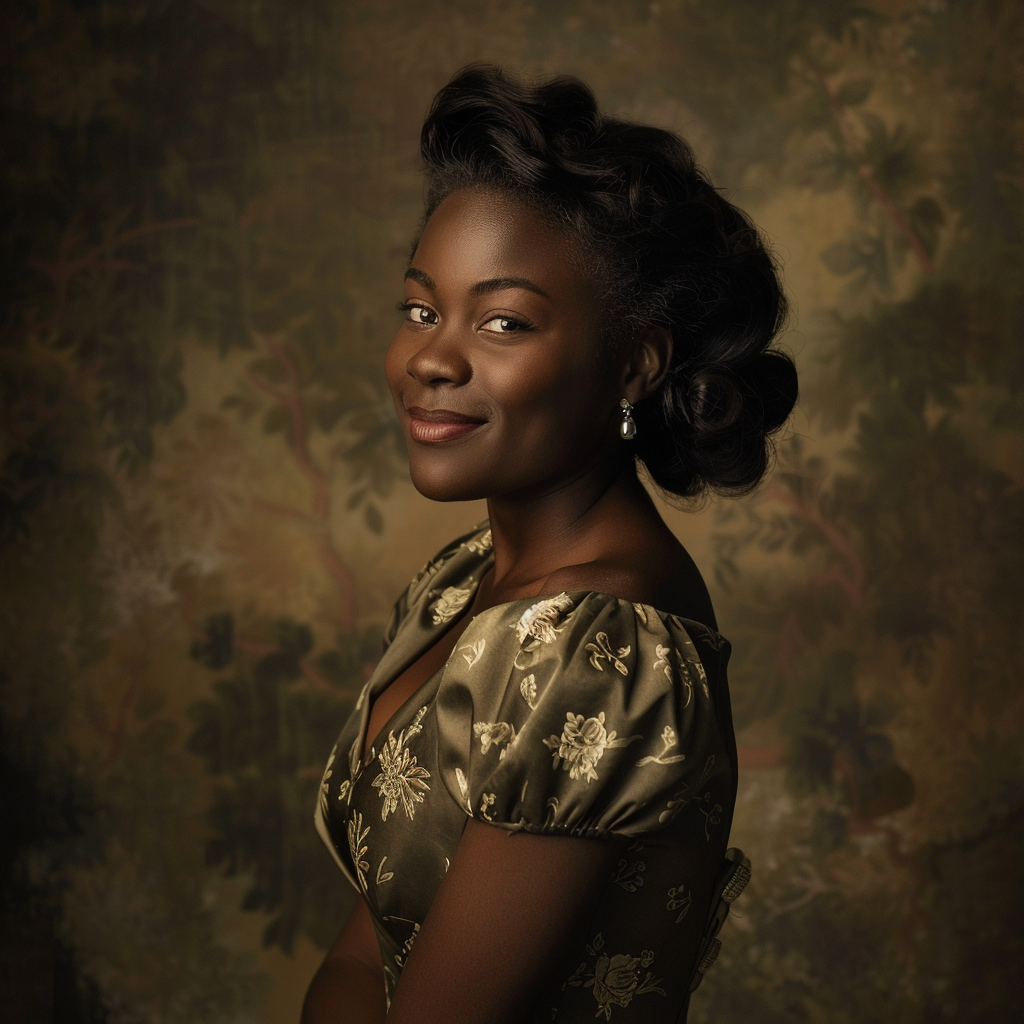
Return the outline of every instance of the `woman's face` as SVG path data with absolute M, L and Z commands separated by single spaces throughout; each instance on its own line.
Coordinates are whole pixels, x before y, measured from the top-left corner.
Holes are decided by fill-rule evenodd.
M 485 497 L 538 494 L 553 490 L 610 455 L 621 442 L 616 434 L 623 383 L 600 351 L 602 302 L 598 275 L 585 273 L 571 235 L 548 225 L 533 209 L 504 194 L 471 188 L 452 194 L 431 216 L 417 246 L 405 282 L 405 317 L 386 358 L 386 374 L 406 436 L 412 480 L 421 493 L 436 500 L 465 500 Z

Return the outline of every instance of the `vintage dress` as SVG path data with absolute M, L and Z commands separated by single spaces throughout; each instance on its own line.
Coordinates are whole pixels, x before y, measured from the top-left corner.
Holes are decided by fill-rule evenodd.
M 485 524 L 444 550 L 415 578 L 398 602 L 385 634 L 385 652 L 326 763 L 316 815 L 317 828 L 343 871 L 366 900 L 375 924 L 389 998 L 470 815 L 508 830 L 586 837 L 629 836 L 621 861 L 593 905 L 593 918 L 564 951 L 564 968 L 527 1017 L 531 1021 L 643 1020 L 645 1024 L 682 1019 L 715 874 L 721 864 L 735 800 L 735 753 L 725 676 L 729 647 L 719 634 L 698 623 L 602 593 L 586 592 L 519 600 L 487 609 L 472 619 L 444 667 L 424 682 L 383 727 L 366 764 L 362 763 L 371 700 L 438 639 L 472 601 L 477 584 L 493 563 L 489 530 Z

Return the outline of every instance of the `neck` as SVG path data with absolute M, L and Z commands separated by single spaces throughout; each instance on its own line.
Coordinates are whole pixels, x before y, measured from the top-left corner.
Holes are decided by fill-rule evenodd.
M 494 564 L 491 589 L 516 590 L 544 580 L 558 569 L 588 562 L 601 557 L 608 545 L 608 538 L 623 528 L 623 522 L 654 517 L 660 522 L 656 508 L 637 476 L 634 461 L 630 458 L 611 464 L 586 468 L 574 477 L 540 493 L 509 495 L 487 499 L 493 540 Z

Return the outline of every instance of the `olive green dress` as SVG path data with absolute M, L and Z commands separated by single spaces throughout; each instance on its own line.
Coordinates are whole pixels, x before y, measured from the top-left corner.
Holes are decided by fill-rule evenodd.
M 593 914 L 564 950 L 556 975 L 526 1018 L 531 1021 L 673 1022 L 683 1019 L 716 873 L 722 863 L 735 799 L 736 761 L 725 676 L 729 647 L 720 635 L 701 624 L 611 595 L 591 591 L 519 600 L 487 609 L 472 619 L 444 667 L 428 678 L 385 725 L 367 763 L 362 763 L 371 700 L 433 644 L 472 602 L 478 583 L 494 562 L 489 529 L 484 524 L 434 558 L 400 597 L 385 635 L 385 652 L 338 739 L 323 776 L 316 818 L 318 829 L 343 871 L 367 902 L 380 945 L 389 999 L 470 816 L 504 829 L 573 837 L 624 837 L 622 859 L 593 903 Z

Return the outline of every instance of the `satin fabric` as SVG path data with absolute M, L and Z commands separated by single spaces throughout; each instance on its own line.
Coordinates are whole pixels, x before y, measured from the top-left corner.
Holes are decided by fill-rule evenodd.
M 494 561 L 486 523 L 445 549 L 423 569 L 399 600 L 385 634 L 385 652 L 342 731 L 325 769 L 316 815 L 317 827 L 343 872 L 367 902 L 376 929 L 389 999 L 470 816 L 505 830 L 588 838 L 621 837 L 624 854 L 601 892 L 594 894 L 592 916 L 560 953 L 560 963 L 526 1019 L 566 1024 L 599 1019 L 652 1023 L 682 1020 L 716 873 L 726 848 L 736 792 L 736 759 L 725 672 L 730 646 L 707 626 L 610 595 L 590 591 L 519 600 L 491 608 L 473 617 L 446 663 L 398 709 L 375 739 L 367 762 L 363 757 L 371 701 L 456 622 Z

